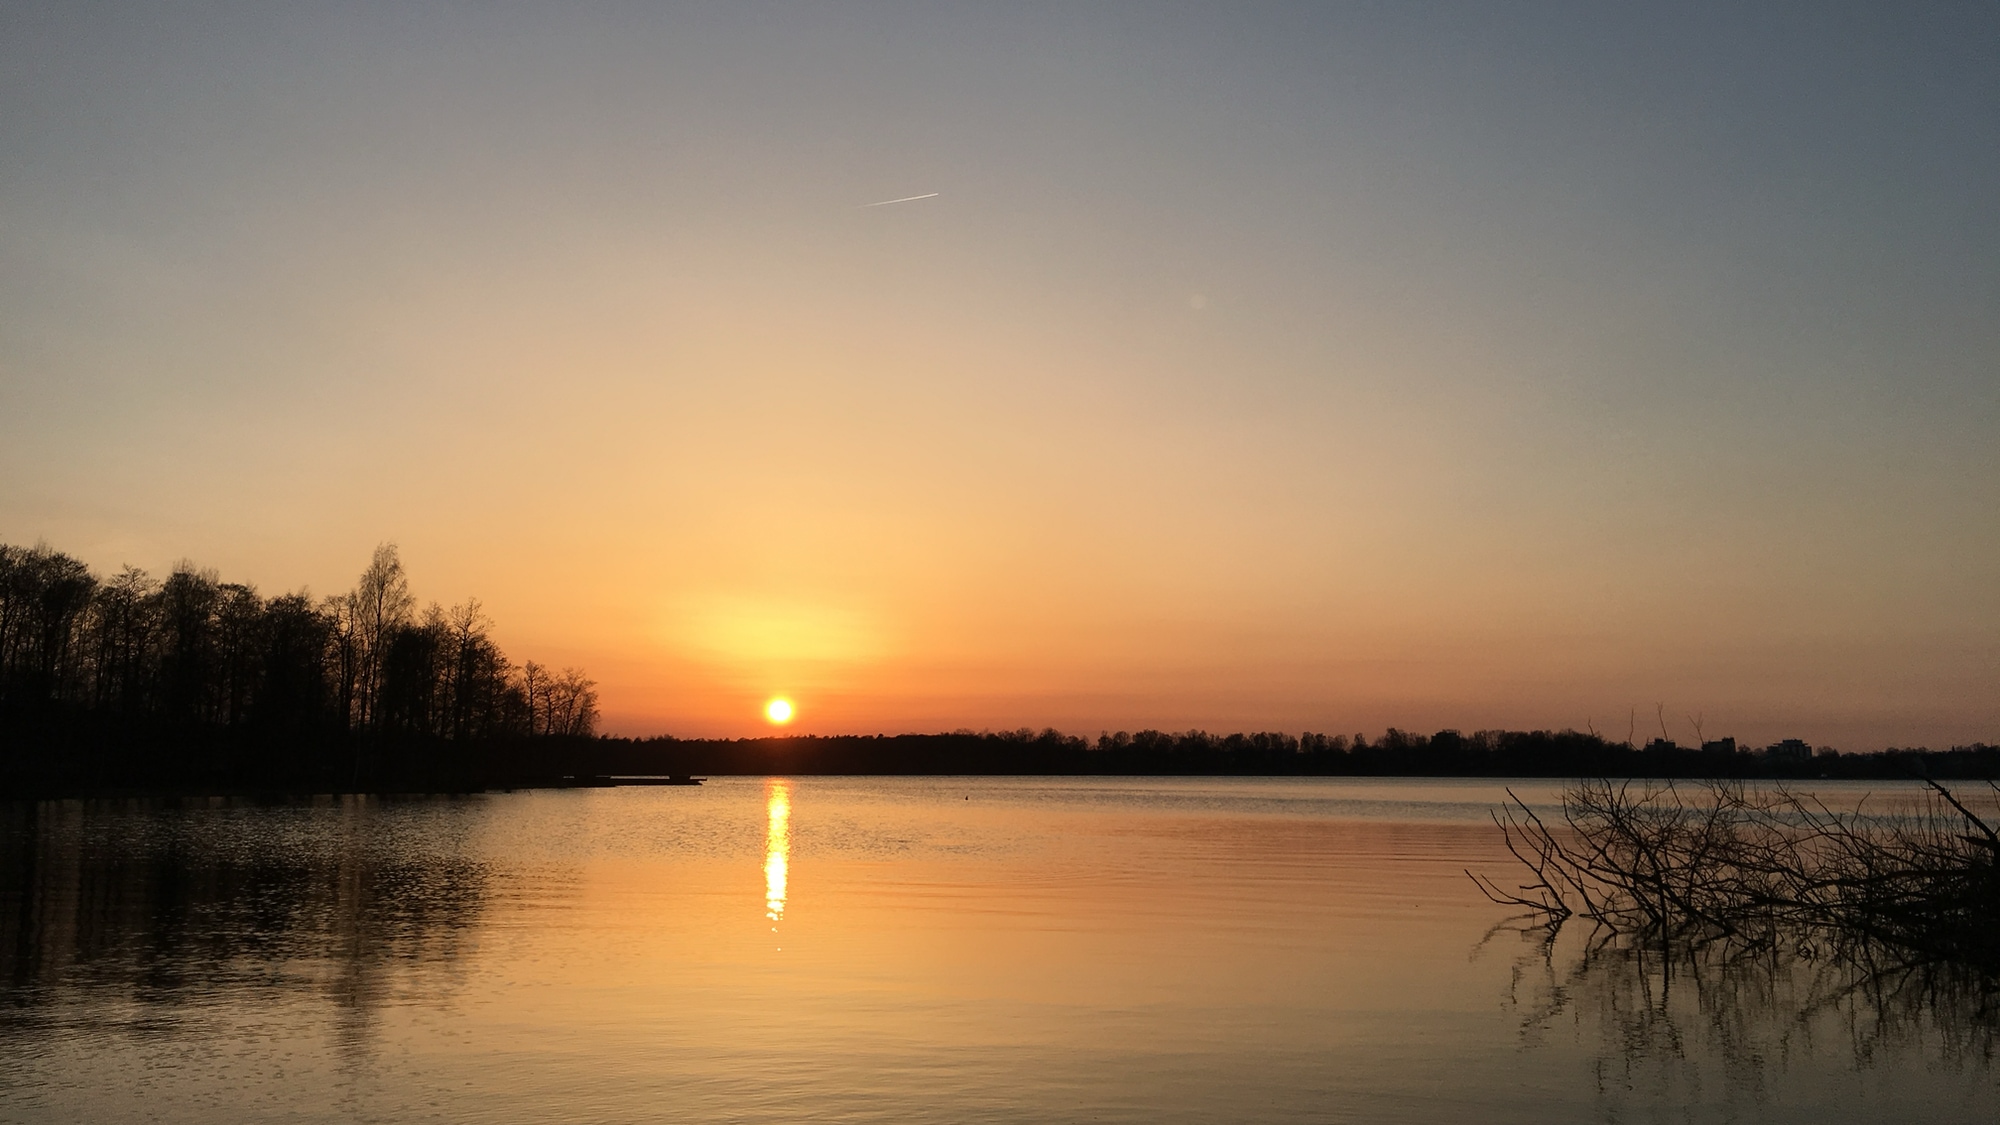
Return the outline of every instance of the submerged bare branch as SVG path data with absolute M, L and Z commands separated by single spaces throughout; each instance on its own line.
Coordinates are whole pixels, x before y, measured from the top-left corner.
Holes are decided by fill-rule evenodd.
M 1571 785 L 1563 794 L 1561 823 L 1548 823 L 1515 794 L 1494 820 L 1528 877 L 1511 891 L 1485 876 L 1472 875 L 1480 890 L 1496 902 L 1525 909 L 1552 928 L 1578 916 L 1617 934 L 1666 948 L 1788 951 L 1893 966 L 1948 962 L 2000 977 L 2000 833 L 1951 791 L 1931 781 L 1921 799 L 1906 809 L 1844 811 L 1782 789 L 1749 789 L 1733 781 L 1696 784 L 1593 780 Z

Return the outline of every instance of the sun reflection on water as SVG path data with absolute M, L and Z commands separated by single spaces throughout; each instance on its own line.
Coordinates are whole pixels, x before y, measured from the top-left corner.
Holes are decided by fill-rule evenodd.
M 767 840 L 764 870 L 766 882 L 766 912 L 774 933 L 777 929 L 776 923 L 782 920 L 786 904 L 789 848 L 789 822 L 790 812 L 789 783 L 783 780 L 772 780 L 769 785 L 767 797 Z

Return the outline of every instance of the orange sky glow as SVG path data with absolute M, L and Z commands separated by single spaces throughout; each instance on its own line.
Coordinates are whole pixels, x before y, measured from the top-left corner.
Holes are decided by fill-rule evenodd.
M 1449 37 L 1392 12 L 1295 12 L 1243 27 L 1191 11 L 1136 23 L 1107 11 L 841 16 L 803 8 L 776 22 L 723 12 L 279 16 L 179 31 L 30 19 L 11 37 L 0 212 L 0 541 L 48 541 L 104 571 L 193 559 L 268 592 L 346 589 L 379 541 L 398 543 L 419 598 L 482 600 L 508 653 L 592 674 L 612 733 L 765 735 L 771 698 L 794 701 L 796 734 L 1031 728 L 1354 731 L 1574 727 L 1616 736 L 1799 738 L 1855 749 L 2000 739 L 2000 427 L 1995 128 L 1971 71 L 1886 53 L 1868 80 L 1802 32 L 1758 64 L 1613 17 Z

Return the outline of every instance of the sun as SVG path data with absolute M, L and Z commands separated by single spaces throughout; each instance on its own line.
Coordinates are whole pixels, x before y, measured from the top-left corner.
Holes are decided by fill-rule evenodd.
M 793 704 L 783 697 L 770 700 L 766 705 L 764 710 L 767 718 L 772 724 L 781 725 L 790 722 L 794 714 Z

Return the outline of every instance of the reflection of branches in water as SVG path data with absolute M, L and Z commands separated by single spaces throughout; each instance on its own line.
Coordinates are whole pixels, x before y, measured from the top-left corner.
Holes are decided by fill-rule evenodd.
M 1525 1038 L 1535 1043 L 1568 1024 L 1590 1053 L 1602 1087 L 1671 1096 L 1678 1102 L 1703 1083 L 1703 1064 L 1713 1059 L 1724 1087 L 1759 1098 L 1772 1072 L 1807 1057 L 1837 1054 L 1858 1069 L 1914 1061 L 1923 1066 L 1991 1068 L 2000 1042 L 2000 1014 L 1990 982 L 1980 972 L 1944 962 L 1871 968 L 1853 959 L 1809 955 L 1793 948 L 1713 945 L 1669 949 L 1599 927 L 1589 934 L 1562 933 L 1529 916 L 1497 927 L 1494 936 L 1512 931 L 1529 946 L 1514 964 L 1511 994 Z
M 1565 790 L 1560 819 L 1546 818 L 1520 800 L 1495 818 L 1527 877 L 1513 889 L 1473 875 L 1488 898 L 1529 911 L 1493 931 L 1517 933 L 1531 948 L 1515 965 L 1513 997 L 1530 1040 L 1570 1022 L 1585 1042 L 1598 1041 L 1596 1069 L 1606 1090 L 1651 1089 L 1681 1098 L 1700 1085 L 1704 1060 L 1719 1063 L 1728 1088 L 1757 1097 L 1771 1071 L 1797 1056 L 1837 1050 L 1863 1069 L 1893 1057 L 1990 1067 L 2000 1040 L 2000 837 L 1956 795 L 1933 784 L 1918 803 L 1882 811 L 1834 810 L 1816 799 L 1717 782 L 1695 787 L 1595 780 Z
M 360 1034 L 398 965 L 451 966 L 489 897 L 490 872 L 437 826 L 451 817 L 435 809 L 411 818 L 358 798 L 330 808 L 190 810 L 51 802 L 0 807 L 0 1020 L 36 1022 L 77 992 L 128 997 L 150 1010 L 198 1007 L 253 998 L 322 997 L 341 1009 L 343 1033 Z

